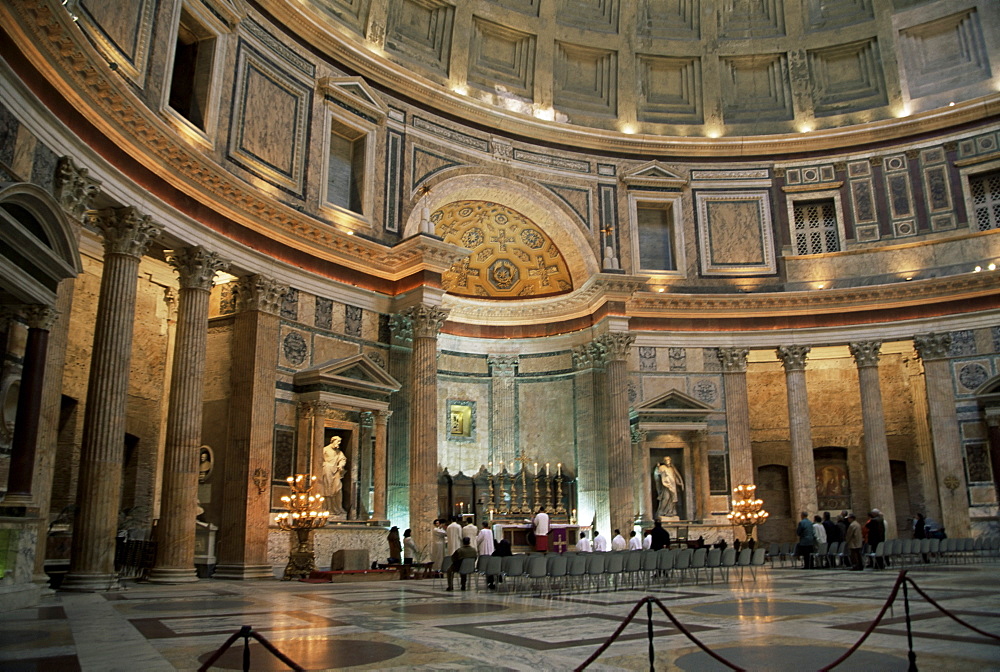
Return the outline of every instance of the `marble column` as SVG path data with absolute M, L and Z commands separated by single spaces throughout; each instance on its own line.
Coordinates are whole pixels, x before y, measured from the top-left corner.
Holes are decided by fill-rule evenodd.
M 374 446 L 373 442 L 374 426 L 374 413 L 370 411 L 361 411 L 359 424 L 360 430 L 359 455 L 360 455 L 358 493 L 358 520 L 370 520 L 369 512 L 373 510 L 372 493 Z
M 706 428 L 692 432 L 692 443 L 696 457 L 693 470 L 696 484 L 696 491 L 692 494 L 689 487 L 689 495 L 695 506 L 694 514 L 688 514 L 689 519 L 703 520 L 708 518 L 711 511 L 710 486 L 708 460 L 709 437 Z
M 897 522 L 892 484 L 878 366 L 881 342 L 875 341 L 849 343 L 849 349 L 856 362 L 858 369 L 869 493 L 869 499 L 872 508 L 878 508 L 882 513 L 886 522 L 886 538 L 895 538 Z
M 393 411 L 377 411 L 374 413 L 375 431 L 373 489 L 373 521 L 387 521 L 387 516 L 387 427 L 389 418 Z
M 635 340 L 635 335 L 617 332 L 604 335 L 597 340 L 605 347 L 607 406 L 607 437 L 608 443 L 610 523 L 612 528 L 631 529 L 636 511 L 633 495 L 633 483 L 639 468 L 632 461 L 628 392 L 627 359 L 630 348 Z
M 57 317 L 56 311 L 49 306 L 32 305 L 24 307 L 23 314 L 27 321 L 28 328 L 12 440 L 7 493 L 3 503 L 10 506 L 31 503 L 40 424 L 43 389 L 46 371 L 49 333 Z
M 904 367 L 906 372 L 908 396 L 912 404 L 913 440 L 913 453 L 920 480 L 920 501 L 915 503 L 926 516 L 938 521 L 942 520 L 935 462 L 933 452 L 933 441 L 931 435 L 923 364 L 914 352 L 913 356 L 904 359 Z
M 126 405 L 130 370 L 139 263 L 149 244 L 161 231 L 161 227 L 132 207 L 99 211 L 93 221 L 104 237 L 104 263 L 94 327 L 94 338 L 87 392 L 78 481 L 77 512 L 75 517 L 70 569 L 61 586 L 64 590 L 94 591 L 112 589 L 118 585 L 114 567 L 114 556 L 120 500 L 126 419 Z
M 740 484 L 752 484 L 756 482 L 752 456 L 747 378 L 747 358 L 749 352 L 748 348 L 727 347 L 718 349 L 718 358 L 722 367 L 725 402 L 729 462 L 733 488 Z
M 223 500 L 217 551 L 217 564 L 214 579 L 240 579 L 273 578 L 272 568 L 267 559 L 267 541 L 270 518 L 270 487 L 259 487 L 254 481 L 270 484 L 273 441 L 278 356 L 280 303 L 287 287 L 271 278 L 255 275 L 241 278 L 235 289 L 237 304 L 231 343 L 231 391 L 229 417 L 229 437 L 225 455 Z
M 402 313 L 412 322 L 413 341 L 410 419 L 410 504 L 409 519 L 415 544 L 422 554 L 429 553 L 432 541 L 431 534 L 431 522 L 438 517 L 438 435 L 437 336 L 448 315 L 448 311 L 434 306 L 418 305 Z
M 971 535 L 967 487 L 961 441 L 948 354 L 951 342 L 950 334 L 931 333 L 914 336 L 914 344 L 924 365 L 926 390 L 934 457 L 937 473 L 942 520 L 946 533 L 951 537 L 965 537 Z
M 805 371 L 807 355 L 811 348 L 807 346 L 779 346 L 776 352 L 784 367 L 786 374 L 786 386 L 792 456 L 792 494 L 793 516 L 796 521 L 800 512 L 804 511 L 812 515 L 816 513 L 818 505 L 810 417 L 808 403 Z
M 490 355 L 487 359 L 491 374 L 491 443 L 487 459 L 498 465 L 502 460 L 504 464 L 512 464 L 518 453 L 518 439 L 516 429 L 517 408 L 515 378 L 518 362 L 518 356 Z
M 650 451 L 647 443 L 648 432 L 643 430 L 635 429 L 633 436 L 636 448 L 634 454 L 635 464 L 644 476 L 637 479 L 637 495 L 640 508 L 641 521 L 652 521 L 655 510 L 652 504 L 652 494 L 651 481 L 646 475 L 652 474 L 652 466 L 650 460 Z
M 413 333 L 411 321 L 398 313 L 389 316 L 391 340 L 389 354 L 389 374 L 400 383 L 400 390 L 389 397 L 391 414 L 387 434 L 386 515 L 389 520 L 402 527 L 409 526 L 415 531 L 419 525 L 407 524 L 409 517 L 409 452 L 411 429 L 410 423 L 411 401 L 413 397 L 411 381 Z
M 202 421 L 210 291 L 217 271 L 227 271 L 229 263 L 199 246 L 167 251 L 166 259 L 179 275 L 178 313 L 167 418 L 162 490 L 156 562 L 148 578 L 153 583 L 186 583 L 198 580 L 194 566 L 196 518 L 198 514 L 199 449 L 202 443 Z

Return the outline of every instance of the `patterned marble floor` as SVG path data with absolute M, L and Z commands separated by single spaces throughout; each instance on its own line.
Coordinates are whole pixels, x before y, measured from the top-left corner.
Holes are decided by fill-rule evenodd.
M 196 670 L 240 625 L 252 626 L 305 669 L 568 670 L 584 662 L 614 630 L 637 601 L 646 594 L 656 595 L 696 637 L 727 659 L 752 670 L 815 670 L 833 661 L 854 643 L 883 605 L 897 573 L 775 568 L 760 572 L 756 581 L 732 573 L 727 583 L 670 585 L 651 589 L 544 595 L 474 590 L 445 592 L 443 582 L 429 580 L 342 584 L 204 581 L 180 587 L 130 583 L 127 590 L 102 594 L 55 593 L 46 597 L 41 607 L 0 613 L 0 670 L 41 670 L 127 671 Z M 1000 670 L 1000 643 L 968 630 L 939 612 L 910 590 L 914 643 L 919 671 Z M 909 573 L 922 589 L 961 618 L 984 631 L 1000 635 L 1000 563 L 919 567 Z M 901 598 L 871 638 L 837 670 L 906 670 L 907 662 L 904 611 Z M 677 630 L 662 613 L 653 614 L 656 670 L 725 670 Z M 589 670 L 649 670 L 645 609 Z M 251 645 L 252 670 L 287 669 L 255 644 Z M 241 669 L 242 642 L 219 660 L 213 669 Z

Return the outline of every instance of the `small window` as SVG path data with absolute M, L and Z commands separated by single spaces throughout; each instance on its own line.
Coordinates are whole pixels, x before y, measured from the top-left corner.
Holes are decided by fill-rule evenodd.
M 171 108 L 203 132 L 207 130 L 214 63 L 217 41 L 216 36 L 189 13 L 186 8 L 182 8 L 172 69 L 168 103 Z
M 973 215 L 970 228 L 977 231 L 983 231 L 1000 228 L 1000 169 L 969 177 L 969 187 L 972 197 Z
M 364 206 L 367 145 L 367 134 L 333 121 L 331 127 L 327 187 L 327 200 L 332 204 L 362 216 L 366 215 Z
M 636 205 L 640 268 L 644 270 L 676 271 L 676 261 L 673 242 L 674 230 L 672 203 L 640 203 Z
M 796 202 L 793 207 L 794 225 L 793 235 L 797 255 L 811 255 L 841 251 L 836 205 L 832 199 L 830 200 L 804 201 Z

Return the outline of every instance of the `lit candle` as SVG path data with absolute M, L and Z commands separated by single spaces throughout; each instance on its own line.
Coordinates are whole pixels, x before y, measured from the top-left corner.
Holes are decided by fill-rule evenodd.
M 538 462 L 534 463 L 534 469 L 535 467 L 536 476 L 538 473 Z
M 501 472 L 503 471 L 504 467 L 503 468 L 504 462 L 501 460 L 500 459 L 499 466 L 499 470 L 497 471 Z
M 561 462 L 559 463 L 557 463 L 557 476 L 561 476 Z
M 550 468 L 550 463 L 546 463 L 546 474 L 547 478 L 550 474 L 550 471 L 549 466 Z

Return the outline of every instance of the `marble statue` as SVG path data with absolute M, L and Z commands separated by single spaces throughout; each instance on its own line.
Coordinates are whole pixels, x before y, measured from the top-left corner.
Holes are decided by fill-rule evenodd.
M 340 447 L 342 439 L 336 435 L 323 449 L 323 468 L 321 486 L 323 495 L 326 499 L 326 504 L 332 516 L 344 515 L 342 488 L 343 486 L 342 480 L 344 475 L 347 459 Z
M 679 490 L 683 490 L 684 485 L 682 476 L 673 464 L 670 457 L 666 456 L 661 464 L 657 465 L 653 475 L 656 486 L 658 501 L 658 505 L 655 517 L 657 519 L 678 515 L 677 507 Z

